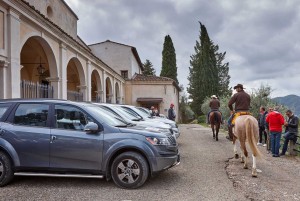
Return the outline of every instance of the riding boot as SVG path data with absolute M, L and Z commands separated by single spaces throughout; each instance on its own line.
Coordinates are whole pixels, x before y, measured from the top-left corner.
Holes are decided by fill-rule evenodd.
M 231 141 L 233 140 L 233 126 L 231 125 L 229 126 L 228 127 L 228 136 L 226 136 L 227 139 Z

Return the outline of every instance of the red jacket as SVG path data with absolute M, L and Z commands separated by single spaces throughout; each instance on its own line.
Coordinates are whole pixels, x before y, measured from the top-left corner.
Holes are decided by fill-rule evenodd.
M 266 121 L 269 125 L 269 130 L 272 132 L 282 132 L 282 126 L 284 125 L 284 121 L 285 121 L 283 116 L 278 111 L 274 111 L 270 113 L 269 113 L 266 118 Z

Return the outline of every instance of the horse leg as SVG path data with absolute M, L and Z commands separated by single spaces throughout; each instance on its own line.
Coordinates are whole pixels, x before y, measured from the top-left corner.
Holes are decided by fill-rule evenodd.
M 242 162 L 244 162 L 244 169 L 248 169 L 248 153 L 246 149 L 245 141 L 242 141 L 241 144 L 241 148 L 243 155 L 241 159 Z
M 220 125 L 218 123 L 216 126 L 216 141 L 218 141 L 218 136 Z
M 214 125 L 212 123 L 211 126 L 213 134 L 213 139 L 215 139 L 215 132 Z
M 256 164 L 256 158 L 252 153 L 253 160 L 252 173 L 252 177 L 257 177 L 257 173 Z
M 235 138 L 233 139 L 234 151 L 235 159 L 238 159 L 239 157 L 237 150 L 237 142 Z

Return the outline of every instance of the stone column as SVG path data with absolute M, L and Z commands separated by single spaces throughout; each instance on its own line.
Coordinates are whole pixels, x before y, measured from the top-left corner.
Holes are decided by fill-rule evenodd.
M 113 78 L 112 84 L 113 82 L 112 86 L 113 84 L 112 89 L 112 96 L 111 100 L 112 98 L 112 103 L 116 103 L 117 102 L 116 99 L 117 98 L 116 95 L 115 83 L 116 85 L 115 80 L 115 75 Z
M 87 61 L 86 66 L 86 70 L 87 74 L 86 72 L 87 89 L 86 91 L 87 101 L 91 101 L 91 91 L 92 87 L 91 82 L 91 62 L 89 61 Z
M 55 89 L 59 89 L 59 83 L 61 83 L 61 79 L 60 81 L 59 77 L 49 77 L 45 79 L 49 82 L 51 83 L 49 84 L 53 87 L 54 91 L 53 92 L 53 98 L 59 98 L 59 92 L 55 90 Z
M 82 86 L 77 86 L 78 89 L 79 87 L 80 93 L 84 94 L 83 95 L 83 101 L 87 101 L 86 90 L 87 90 L 87 86 L 85 85 L 80 85 Z
M 100 101 L 99 99 L 97 100 L 96 98 L 96 102 L 103 102 L 103 91 L 101 90 L 99 91 L 95 91 L 96 95 L 97 93 L 97 98 L 100 98 Z
M 106 79 L 107 75 L 106 77 L 106 73 L 107 72 L 103 71 L 103 96 L 102 97 L 103 103 L 106 103 Z
M 60 76 L 59 74 L 60 80 L 60 90 L 59 97 L 57 98 L 66 99 L 67 99 L 67 48 L 65 44 L 63 43 L 60 44 L 59 64 L 59 71 L 58 69 Z
M 1 60 L 0 61 L 0 99 L 3 99 L 8 98 L 7 95 L 7 68 L 9 63 L 7 61 Z
M 8 22 L 8 46 L 8 60 L 9 64 L 7 70 L 7 75 L 6 79 L 7 83 L 6 88 L 6 93 L 5 97 L 8 98 L 20 98 L 21 95 L 20 88 L 21 75 L 20 70 L 20 53 L 21 49 L 20 44 L 20 21 L 19 17 L 20 15 L 17 11 L 12 8 L 9 8 L 7 16 Z

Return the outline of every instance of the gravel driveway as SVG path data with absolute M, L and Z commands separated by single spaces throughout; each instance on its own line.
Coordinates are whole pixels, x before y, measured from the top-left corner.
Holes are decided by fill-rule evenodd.
M 181 155 L 181 164 L 171 169 L 161 173 L 155 177 L 148 180 L 144 186 L 135 190 L 127 190 L 118 188 L 110 181 L 93 179 L 55 178 L 16 177 L 12 183 L 5 187 L 0 189 L 0 200 L 106 200 L 144 200 L 155 200 L 159 201 L 178 200 L 248 200 L 300 200 L 300 186 L 299 182 L 300 170 L 300 165 L 299 160 L 287 157 L 283 158 L 273 158 L 266 154 L 264 158 L 258 161 L 258 168 L 262 170 L 257 179 L 251 177 L 251 170 L 244 170 L 239 160 L 231 159 L 233 155 L 232 145 L 229 141 L 225 139 L 225 135 L 221 134 L 218 142 L 213 140 L 210 129 L 202 127 L 198 125 L 180 125 L 181 135 L 179 139 L 179 143 Z M 263 154 L 264 152 L 263 147 L 261 147 Z M 253 163 L 250 159 L 250 165 Z

